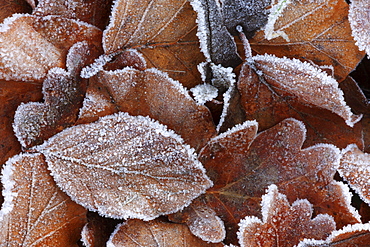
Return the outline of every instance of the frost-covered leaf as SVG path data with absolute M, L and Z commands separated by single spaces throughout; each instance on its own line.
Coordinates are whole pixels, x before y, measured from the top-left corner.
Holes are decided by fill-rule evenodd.
M 368 247 L 370 242 L 370 223 L 363 224 L 359 223 L 360 224 L 348 225 L 339 230 L 333 231 L 327 239 L 323 240 L 305 239 L 298 244 L 297 247 L 312 247 L 316 246 L 325 247 Z
M 172 131 L 167 130 L 165 126 L 146 117 L 139 116 L 135 117 L 123 112 L 101 118 L 96 122 L 88 124 L 75 126 L 64 130 L 51 138 L 41 146 L 35 148 L 43 153 L 54 178 L 58 185 L 74 200 L 92 211 L 96 211 L 102 215 L 117 218 L 138 218 L 148 220 L 166 214 L 173 213 L 190 204 L 191 200 L 203 193 L 213 184 L 205 174 L 204 169 L 189 146 L 184 144 L 182 139 Z
M 100 28 L 100 29 L 104 29 L 108 21 L 112 0 L 66 0 L 62 1 L 58 0 L 38 0 L 37 7 L 34 9 L 33 14 L 38 16 L 57 15 L 67 18 L 80 20 L 91 24 Z
M 343 179 L 349 183 L 350 187 L 356 191 L 360 196 L 363 201 L 370 205 L 370 154 L 362 152 L 355 144 L 352 144 L 342 151 L 343 153 L 338 171 Z
M 310 60 L 319 65 L 330 65 L 334 66 L 335 78 L 341 81 L 347 77 L 350 72 L 354 69 L 364 56 L 364 52 L 359 52 L 351 35 L 351 30 L 348 19 L 348 5 L 345 0 L 321 0 L 319 1 L 292 1 L 284 10 L 273 26 L 273 31 L 279 33 L 284 33 L 287 38 L 280 37 L 269 40 L 265 39 L 265 30 L 261 30 L 250 41 L 253 51 L 259 54 L 274 54 L 279 57 L 285 56 L 305 60 Z M 278 2 L 288 2 L 284 0 Z
M 214 183 L 213 187 L 208 189 L 204 197 L 210 207 L 214 209 L 219 217 L 224 221 L 227 232 L 226 242 L 236 243 L 235 237 L 238 221 L 248 215 L 260 217 L 260 201 L 265 189 L 271 184 L 276 184 L 281 192 L 285 194 L 291 204 L 298 199 L 305 198 L 313 204 L 315 213 L 320 213 L 332 215 L 337 223 L 338 228 L 347 224 L 360 222 L 358 214 L 350 204 L 351 198 L 348 187 L 342 183 L 334 181 L 333 177 L 339 164 L 340 152 L 335 146 L 327 144 L 319 144 L 303 149 L 302 145 L 305 139 L 306 130 L 302 122 L 292 119 L 287 119 L 273 127 L 257 134 L 257 123 L 253 121 L 248 121 L 212 139 L 202 150 L 199 155 L 199 159 L 203 164 Z
M 3 22 L 4 19 L 16 13 L 30 13 L 32 10 L 25 0 L 20 0 L 22 1 L 16 0 L 2 0 L 4 1 L 0 1 L 0 22 Z
M 236 44 L 233 38 L 227 29 L 223 22 L 220 4 L 218 0 L 192 0 L 191 3 L 194 9 L 197 13 L 198 32 L 197 35 L 200 41 L 201 49 L 206 58 L 206 62 L 211 62 L 215 64 L 220 64 L 225 67 L 235 67 L 241 63 L 242 61 L 237 53 Z
M 312 219 L 313 213 L 312 203 L 305 199 L 301 199 L 294 201 L 291 206 L 286 196 L 278 192 L 277 186 L 273 184 L 268 187 L 266 194 L 262 196 L 262 220 L 254 216 L 246 216 L 239 224 L 240 228 L 238 232 L 238 238 L 241 247 L 277 246 L 292 247 L 297 245 L 301 239 L 305 238 L 323 240 L 335 229 L 335 223 L 333 218 L 326 214 L 320 214 Z
M 367 0 L 352 0 L 350 5 L 349 12 L 349 20 L 352 31 L 353 36 L 356 41 L 356 45 L 358 46 L 360 50 L 365 50 L 370 58 L 370 2 Z
M 305 145 L 312 145 L 319 142 L 332 143 L 339 147 L 344 148 L 350 143 L 355 143 L 360 147 L 362 144 L 362 135 L 361 124 L 353 125 L 362 118 L 358 115 L 354 115 L 344 101 L 343 92 L 339 89 L 338 84 L 334 79 L 316 67 L 305 62 L 301 62 L 296 59 L 282 58 L 278 58 L 272 55 L 258 55 L 253 58 L 252 66 L 256 69 L 252 69 L 246 62 L 241 71 L 238 83 L 238 88 L 241 95 L 241 102 L 245 110 L 247 119 L 256 119 L 259 123 L 260 129 L 264 130 L 269 128 L 286 118 L 293 117 L 303 121 L 306 125 L 308 129 L 308 138 Z
M 188 0 L 138 0 L 132 1 L 120 0 L 116 0 L 114 4 L 109 25 L 104 32 L 103 39 L 103 45 L 106 53 L 110 54 L 130 48 L 138 49 L 146 59 L 148 67 L 155 67 L 162 71 L 169 73 L 170 77 L 180 81 L 184 85 L 189 88 L 193 87 L 201 82 L 200 76 L 197 70 L 197 65 L 205 59 L 199 48 L 199 44 L 196 34 L 196 13 L 192 8 Z
M 199 200 L 194 200 L 190 205 L 180 212 L 170 215 L 169 214 L 169 219 L 173 222 L 179 223 L 183 223 L 187 224 L 190 230 L 194 235 L 207 242 L 215 243 L 220 242 L 225 238 L 226 232 L 224 225 L 222 221 L 216 214 L 214 210 Z
M 97 75 L 100 82 L 107 87 L 110 94 L 115 101 L 120 111 L 127 112 L 132 115 L 137 115 L 148 116 L 166 125 L 184 138 L 185 142 L 194 148 L 198 150 L 212 137 L 217 134 L 209 110 L 202 105 L 197 105 L 195 101 L 190 97 L 186 89 L 178 82 L 171 79 L 164 73 L 153 68 L 142 71 L 130 68 L 125 69 L 112 71 L 102 71 Z
M 72 46 L 71 50 L 67 57 L 67 71 L 61 68 L 56 67 L 49 70 L 46 78 L 43 83 L 44 103 L 33 102 L 20 105 L 15 113 L 13 126 L 15 134 L 23 147 L 29 147 L 40 143 L 57 133 L 63 129 L 70 126 L 75 123 L 79 109 L 82 105 L 83 98 L 86 90 L 86 85 L 87 81 L 79 77 L 82 66 L 90 61 L 89 56 L 83 56 L 82 54 L 90 53 L 90 55 L 94 54 L 93 48 L 84 42 L 80 42 Z
M 140 220 L 130 220 L 122 224 L 118 225 L 116 229 L 107 243 L 107 247 L 116 247 L 123 246 L 127 247 L 146 246 L 171 247 L 219 247 L 224 246 L 222 243 L 217 244 L 207 243 L 192 235 L 187 226 L 180 224 L 170 223 L 158 220 L 148 221 L 150 222 L 144 222 Z
M 76 243 L 80 237 L 80 231 L 86 221 L 86 210 L 82 207 L 74 202 L 58 188 L 49 173 L 44 158 L 42 154 L 21 154 L 9 159 L 3 169 L 2 173 L 3 193 L 5 200 L 0 213 L 0 246 L 54 246 L 58 247 L 71 246 L 78 246 Z
M 13 156 L 17 154 L 21 151 L 21 146 L 18 141 L 14 134 L 12 125 L 14 120 L 14 115 L 17 108 L 21 102 L 37 101 L 42 100 L 41 85 L 24 82 L 4 81 L 0 80 L 0 110 L 1 114 L 0 123 L 0 164 L 4 164 L 6 160 Z
M 37 17 L 25 14 L 16 14 L 4 20 L 0 27 L 0 78 L 5 80 L 26 81 L 40 82 L 46 77 L 48 70 L 54 67 L 58 67 L 65 68 L 65 58 L 70 47 L 77 42 L 85 40 L 89 40 L 92 42 L 96 42 L 100 41 L 101 31 L 92 25 L 56 16 Z

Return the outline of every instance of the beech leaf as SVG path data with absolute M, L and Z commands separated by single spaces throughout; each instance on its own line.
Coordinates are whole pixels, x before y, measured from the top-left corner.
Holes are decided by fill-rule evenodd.
M 349 11 L 349 15 L 348 15 L 353 37 L 356 41 L 356 45 L 358 46 L 361 51 L 365 50 L 369 57 L 370 55 L 370 20 L 369 16 L 370 10 L 370 5 L 369 1 L 365 0 L 352 0 L 350 6 Z
M 75 43 L 85 40 L 89 40 L 96 43 L 101 37 L 101 31 L 97 28 L 89 24 L 56 16 L 37 17 L 25 14 L 16 14 L 4 20 L 0 27 L 0 78 L 7 80 L 41 82 L 46 76 L 48 70 L 54 67 L 58 67 L 65 68 L 65 58 L 70 47 Z M 33 50 L 28 48 L 33 46 Z
M 338 171 L 343 179 L 349 183 L 350 187 L 356 191 L 360 196 L 363 201 L 370 205 L 370 183 L 369 179 L 370 175 L 370 170 L 369 166 L 370 160 L 370 154 L 362 152 L 355 144 L 351 144 L 345 149 L 341 152 L 343 153 Z
M 137 218 L 149 220 L 165 214 L 173 213 L 190 204 L 191 200 L 203 193 L 213 184 L 205 174 L 205 170 L 196 158 L 193 149 L 183 143 L 182 139 L 164 126 L 146 117 L 139 116 L 135 117 L 122 112 L 117 114 L 106 116 L 93 123 L 71 127 L 57 134 L 36 149 L 45 155 L 47 163 L 57 184 L 75 201 L 92 211 L 96 211 L 100 214 L 114 218 Z
M 238 237 L 241 247 L 274 246 L 279 246 L 292 247 L 297 245 L 302 238 L 319 239 L 325 239 L 335 228 L 335 223 L 333 218 L 326 214 L 318 214 L 315 218 L 311 219 L 313 212 L 312 206 L 308 200 L 304 199 L 297 200 L 290 205 L 286 196 L 278 192 L 277 186 L 273 184 L 268 187 L 266 194 L 262 196 L 262 220 L 254 216 L 248 216 L 239 223 L 240 228 L 238 232 Z
M 80 237 L 80 232 L 86 221 L 86 210 L 82 207 L 74 202 L 58 188 L 49 173 L 44 158 L 42 154 L 21 154 L 13 157 L 6 162 L 2 172 L 3 194 L 5 200 L 0 213 L 0 246 L 56 246 L 60 247 L 69 246 L 78 246 L 76 243 Z
M 295 58 L 307 61 L 309 60 L 319 65 L 330 65 L 334 66 L 335 78 L 341 81 L 347 77 L 350 72 L 354 70 L 358 63 L 362 60 L 364 53 L 359 52 L 351 35 L 351 30 L 348 18 L 348 5 L 345 0 L 321 0 L 319 1 L 290 1 L 286 8 L 281 12 L 271 12 L 270 15 L 276 15 L 281 14 L 273 24 L 273 26 L 266 25 L 264 30 L 259 31 L 250 41 L 252 50 L 259 54 L 274 54 L 279 57 L 284 57 Z M 269 40 L 265 38 L 266 31 L 272 28 L 272 32 L 285 34 L 285 38 L 280 37 Z M 276 4 L 279 10 L 287 1 L 283 0 Z
M 142 246 L 174 247 L 220 247 L 225 245 L 220 243 L 216 244 L 211 243 L 207 243 L 192 235 L 186 225 L 164 222 L 157 220 L 146 222 L 138 220 L 128 220 L 127 222 L 117 225 L 116 229 L 107 243 L 107 247 L 128 246 L 126 247 Z

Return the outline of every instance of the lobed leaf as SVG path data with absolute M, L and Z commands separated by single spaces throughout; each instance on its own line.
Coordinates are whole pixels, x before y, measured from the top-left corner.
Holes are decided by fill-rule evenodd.
M 190 204 L 192 200 L 204 192 L 212 183 L 205 174 L 205 170 L 196 158 L 193 149 L 183 143 L 182 139 L 164 126 L 148 118 L 139 116 L 135 117 L 123 112 L 100 118 L 97 122 L 72 127 L 64 130 L 51 138 L 45 143 L 35 149 L 44 154 L 49 167 L 56 182 L 72 199 L 92 211 L 96 211 L 102 215 L 114 218 L 136 218 L 148 220 L 167 214 L 175 212 Z
M 0 213 L 0 246 L 54 246 L 58 247 L 71 246 L 77 246 L 76 242 L 78 241 L 80 232 L 86 221 L 86 210 L 82 207 L 74 202 L 58 188 L 48 172 L 44 158 L 42 154 L 21 154 L 15 156 L 7 161 L 2 172 L 3 193 L 5 200 Z

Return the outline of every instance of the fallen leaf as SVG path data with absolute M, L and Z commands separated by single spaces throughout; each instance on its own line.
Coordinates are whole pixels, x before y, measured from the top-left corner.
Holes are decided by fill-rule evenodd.
M 189 146 L 184 144 L 182 139 L 172 131 L 167 130 L 165 126 L 146 117 L 138 116 L 134 117 L 122 112 L 117 114 L 106 116 L 93 123 L 75 126 L 64 130 L 51 138 L 41 146 L 34 148 L 44 154 L 49 167 L 56 182 L 72 199 L 92 211 L 96 211 L 102 215 L 114 218 L 138 218 L 148 220 L 181 210 L 213 184 L 205 174 L 204 169 Z
M 58 0 L 39 0 L 36 8 L 34 9 L 33 14 L 39 16 L 56 15 L 64 17 L 64 18 L 80 20 L 86 22 L 95 26 L 103 30 L 107 24 L 109 20 L 110 11 L 112 3 L 112 0 L 64 0 L 62 3 Z
M 325 0 L 321 1 L 291 1 L 284 10 L 272 28 L 277 33 L 282 32 L 287 36 L 289 40 L 280 37 L 269 40 L 265 38 L 266 29 L 258 32 L 250 41 L 252 50 L 258 54 L 274 54 L 279 57 L 286 57 L 301 59 L 306 61 L 310 60 L 319 65 L 332 65 L 334 68 L 335 77 L 339 82 L 346 78 L 351 71 L 353 71 L 364 55 L 364 52 L 359 52 L 351 35 L 351 30 L 348 18 L 348 5 L 345 0 Z
M 265 189 L 271 184 L 276 184 L 281 192 L 286 194 L 290 203 L 301 198 L 305 198 L 313 204 L 315 214 L 328 214 L 333 216 L 339 228 L 347 224 L 360 222 L 359 215 L 350 204 L 351 196 L 348 188 L 342 183 L 334 181 L 333 177 L 339 164 L 340 152 L 335 146 L 327 144 L 319 144 L 303 149 L 301 148 L 305 138 L 306 131 L 302 122 L 294 119 L 287 119 L 273 127 L 257 134 L 257 121 L 248 121 L 212 139 L 200 152 L 199 159 L 207 170 L 207 174 L 214 183 L 213 187 L 208 189 L 204 197 L 209 207 L 213 208 L 219 217 L 224 221 L 227 232 L 226 243 L 236 243 L 235 237 L 238 221 L 248 215 L 260 217 L 260 201 Z
M 225 238 L 226 232 L 223 222 L 216 214 L 214 210 L 201 201 L 196 199 L 190 205 L 180 212 L 168 216 L 170 221 L 177 223 L 185 223 L 189 228 L 192 234 L 207 242 L 216 243 L 221 242 Z
M 97 28 L 89 24 L 77 21 L 56 16 L 37 17 L 25 14 L 16 14 L 11 17 L 4 20 L 0 27 L 0 46 L 1 50 L 0 59 L 0 78 L 5 80 L 41 82 L 46 77 L 48 70 L 54 67 L 65 68 L 65 59 L 68 51 L 73 44 L 81 41 L 88 40 L 93 43 L 98 47 L 101 37 L 101 31 Z
M 115 1 L 110 19 L 110 23 L 104 32 L 103 37 L 103 46 L 106 54 L 110 54 L 130 48 L 138 49 L 143 55 L 147 61 L 148 67 L 154 67 L 160 70 L 168 73 L 170 77 L 181 82 L 185 86 L 190 88 L 202 82 L 196 66 L 205 59 L 199 49 L 199 42 L 196 36 L 196 13 L 192 8 L 188 0 L 181 0 L 149 1 L 150 0 L 128 2 L 124 0 Z
M 370 159 L 370 154 L 362 152 L 355 144 L 352 144 L 347 146 L 342 152 L 343 153 L 338 171 L 342 178 L 349 183 L 350 187 L 359 195 L 363 201 L 370 205 L 370 185 L 369 181 L 370 171 L 369 165 Z
M 356 41 L 356 45 L 358 46 L 361 51 L 365 51 L 370 57 L 370 22 L 369 18 L 370 8 L 370 3 L 365 0 L 352 0 L 349 8 L 349 12 L 348 16 L 353 36 Z
M 107 243 L 107 247 L 112 247 L 125 246 L 129 247 L 144 246 L 173 247 L 192 247 L 225 246 L 221 243 L 215 244 L 211 243 L 207 243 L 192 235 L 186 225 L 164 222 L 159 220 L 155 220 L 147 222 L 144 222 L 140 220 L 130 220 L 122 224 L 117 225 L 116 229 Z
M 0 246 L 7 246 L 78 246 L 77 243 L 80 237 L 80 231 L 86 221 L 86 210 L 72 201 L 55 184 L 47 169 L 43 154 L 20 154 L 9 159 L 6 163 L 3 169 L 2 181 L 4 189 L 3 193 L 5 200 L 0 213 Z
M 305 199 L 296 200 L 290 205 L 287 198 L 284 194 L 279 193 L 276 185 L 273 184 L 268 187 L 266 194 L 262 196 L 262 220 L 254 216 L 246 216 L 239 224 L 240 228 L 237 234 L 239 241 L 241 247 L 278 246 L 292 247 L 297 245 L 302 238 L 318 239 L 326 239 L 335 228 L 335 223 L 333 218 L 326 214 L 320 214 L 312 219 L 313 213 L 312 203 Z
M 166 125 L 184 138 L 185 142 L 197 150 L 198 150 L 212 137 L 216 135 L 215 127 L 208 109 L 202 105 L 197 105 L 195 101 L 190 97 L 187 91 L 179 82 L 175 81 L 162 72 L 152 68 L 142 71 L 130 68 L 126 68 L 122 70 L 108 71 L 103 71 L 99 72 L 97 80 L 101 83 L 106 86 L 110 94 L 116 103 L 119 110 L 134 115 L 148 116 Z
M 361 119 L 361 115 L 354 115 L 344 100 L 343 93 L 339 88 L 337 82 L 331 77 L 319 69 L 305 62 L 301 62 L 297 59 L 279 58 L 272 55 L 259 55 L 254 57 L 251 65 L 255 69 L 252 69 L 246 62 L 241 71 L 238 83 L 238 88 L 241 95 L 241 101 L 246 113 L 248 119 L 255 119 L 259 122 L 260 130 L 268 129 L 284 119 L 289 117 L 293 117 L 303 121 L 308 128 L 308 137 L 305 146 L 312 145 L 319 142 L 332 143 L 339 147 L 344 148 L 350 143 L 355 143 L 360 147 L 362 144 L 362 135 L 361 124 L 353 125 Z
M 77 118 L 79 109 L 82 105 L 83 98 L 86 90 L 86 85 L 87 81 L 78 76 L 84 64 L 89 62 L 89 56 L 81 56 L 86 53 L 94 54 L 94 47 L 89 46 L 87 42 L 79 42 L 72 46 L 67 57 L 67 67 L 68 71 L 58 67 L 49 70 L 46 78 L 43 83 L 44 103 L 33 102 L 20 105 L 15 113 L 13 126 L 15 134 L 22 146 L 27 148 L 41 143 L 61 130 L 74 124 Z
M 360 224 L 348 225 L 337 231 L 333 231 L 329 237 L 325 240 L 320 240 L 306 239 L 300 242 L 296 247 L 309 247 L 314 246 L 329 247 L 370 247 L 370 223 L 363 224 L 359 223 Z
M 16 13 L 31 13 L 32 9 L 30 5 L 28 5 L 26 1 L 20 0 L 22 1 L 16 0 L 8 0 L 6 1 L 1 1 L 0 4 L 0 22 L 3 22 L 4 19 Z

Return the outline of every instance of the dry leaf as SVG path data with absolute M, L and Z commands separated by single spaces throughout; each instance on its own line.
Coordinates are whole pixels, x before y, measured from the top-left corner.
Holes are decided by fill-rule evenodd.
M 253 51 L 259 54 L 274 54 L 279 57 L 285 56 L 305 60 L 310 60 L 319 65 L 330 65 L 334 66 L 335 78 L 341 81 L 346 78 L 351 71 L 353 71 L 364 55 L 364 52 L 359 52 L 351 35 L 351 30 L 348 19 L 348 5 L 345 0 L 323 0 L 321 1 L 293 1 L 283 10 L 282 14 L 277 20 L 275 24 L 259 32 L 250 41 Z M 275 33 L 283 32 L 289 40 L 280 37 L 269 40 L 265 38 L 266 32 L 268 28 L 272 28 Z
M 370 2 L 366 0 L 352 0 L 350 5 L 349 12 L 349 20 L 352 31 L 353 36 L 356 41 L 356 44 L 362 52 L 364 50 L 370 57 L 370 20 L 369 16 L 370 10 Z
M 51 138 L 44 144 L 35 149 L 44 154 L 49 167 L 56 182 L 72 199 L 92 211 L 96 211 L 102 215 L 114 218 L 138 218 L 148 220 L 180 210 L 190 204 L 191 200 L 197 197 L 213 184 L 205 174 L 205 170 L 196 158 L 193 149 L 183 143 L 182 139 L 172 131 L 167 130 L 165 126 L 148 118 L 139 116 L 134 117 L 124 113 L 120 113 L 101 118 L 96 122 L 89 124 L 75 126 L 64 130 Z
M 329 236 L 332 231 L 335 230 L 335 223 L 332 216 L 320 214 L 312 219 L 313 209 L 309 201 L 305 199 L 296 200 L 290 205 L 286 196 L 278 192 L 277 185 L 270 185 L 266 194 L 262 196 L 262 220 L 253 216 L 248 216 L 239 223 L 240 228 L 238 232 L 238 237 L 241 247 L 276 246 L 292 247 L 299 243 L 301 239 L 305 238 L 314 239 L 324 239 Z
M 369 166 L 370 160 L 370 154 L 364 153 L 354 144 L 352 144 L 342 151 L 342 156 L 340 165 L 338 171 L 343 179 L 349 183 L 350 187 L 358 193 L 363 201 L 370 205 L 370 180 L 369 182 L 370 174 L 370 170 Z
M 23 0 L 19 1 L 19 0 L 4 0 L 0 2 L 0 22 L 3 22 L 4 19 L 16 13 L 30 13 L 32 10 L 31 6 L 27 4 L 27 2 Z
M 11 17 L 4 20 L 0 27 L 0 46 L 1 50 L 0 59 L 0 78 L 6 80 L 40 82 L 46 77 L 48 70 L 54 67 L 58 67 L 65 68 L 65 58 L 70 47 L 77 42 L 87 40 L 96 43 L 101 37 L 101 31 L 95 27 L 82 22 L 72 20 L 56 16 L 37 17 L 24 14 L 16 14 Z M 95 45 L 99 46 L 99 42 Z
M 339 164 L 340 152 L 335 146 L 327 144 L 319 144 L 303 149 L 301 148 L 304 141 L 306 131 L 303 123 L 294 119 L 286 119 L 275 126 L 256 135 L 257 125 L 256 121 L 248 121 L 212 139 L 202 150 L 199 155 L 199 159 L 205 167 L 209 176 L 214 181 L 214 186 L 208 190 L 204 196 L 208 204 L 224 222 L 228 231 L 226 241 L 235 243 L 235 234 L 239 220 L 248 215 L 260 216 L 260 201 L 265 189 L 271 184 L 276 184 L 282 193 L 286 194 L 290 203 L 300 198 L 306 198 L 312 203 L 316 213 L 328 214 L 333 216 L 339 228 L 347 224 L 360 222 L 358 214 L 350 204 L 351 195 L 348 188 L 342 183 L 333 181 L 333 177 Z
M 98 75 L 98 81 L 107 87 L 110 94 L 115 101 L 119 110 L 134 115 L 148 116 L 166 125 L 184 138 L 185 142 L 197 150 L 204 146 L 207 141 L 216 134 L 216 131 L 209 110 L 205 107 L 201 105 L 197 105 L 194 100 L 190 97 L 186 89 L 179 83 L 171 79 L 164 73 L 155 69 L 150 69 L 143 71 L 130 68 L 124 68 L 126 69 L 113 71 L 101 71 Z
M 5 200 L 0 213 L 0 246 L 57 246 L 61 247 L 70 246 L 77 246 L 76 243 L 80 237 L 80 232 L 86 221 L 86 210 L 82 207 L 71 201 L 69 197 L 59 190 L 49 173 L 44 158 L 42 154 L 21 154 L 9 159 L 3 169 L 2 181 L 4 188 L 3 193 Z
M 114 5 L 109 25 L 104 32 L 103 39 L 103 46 L 106 53 L 111 54 L 121 50 L 132 48 L 137 49 L 143 54 L 147 61 L 149 67 L 154 67 L 168 73 L 171 78 L 178 80 L 185 86 L 191 88 L 201 82 L 200 76 L 197 69 L 197 65 L 205 59 L 199 49 L 199 44 L 196 34 L 196 14 L 193 10 L 188 0 L 177 0 L 151 1 L 147 0 L 133 1 L 117 0 Z
M 138 220 L 130 220 L 125 223 L 118 225 L 107 244 L 107 247 L 112 247 L 125 246 L 130 247 L 147 246 L 170 247 L 211 247 L 216 246 L 220 247 L 225 245 L 220 243 L 218 244 L 207 243 L 192 235 L 186 225 L 163 222 L 159 220 L 156 220 L 145 222 Z
M 332 143 L 339 147 L 344 148 L 350 143 L 355 143 L 360 147 L 362 144 L 362 135 L 361 124 L 358 124 L 351 128 L 362 117 L 353 114 L 344 100 L 343 93 L 338 87 L 338 83 L 324 72 L 313 66 L 295 59 L 280 58 L 270 55 L 259 56 L 253 57 L 253 62 L 251 66 L 256 67 L 256 70 L 251 69 L 247 63 L 243 66 L 238 83 L 238 88 L 241 95 L 241 101 L 246 113 L 248 119 L 255 119 L 259 122 L 260 130 L 268 129 L 284 119 L 289 117 L 293 117 L 303 121 L 306 125 L 308 129 L 308 137 L 305 146 L 312 145 L 319 142 Z
M 365 224 L 360 224 L 348 225 L 337 231 L 333 231 L 329 237 L 325 240 L 320 240 L 306 239 L 300 242 L 296 247 L 311 247 L 315 246 L 326 247 L 370 247 L 370 223 Z

